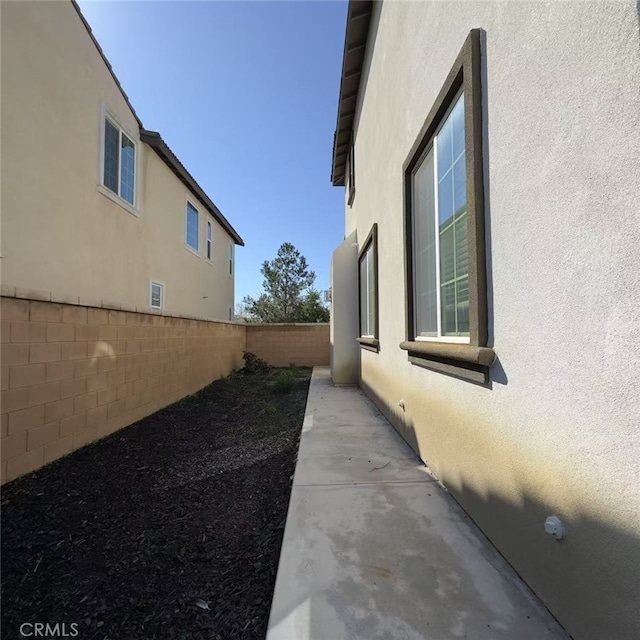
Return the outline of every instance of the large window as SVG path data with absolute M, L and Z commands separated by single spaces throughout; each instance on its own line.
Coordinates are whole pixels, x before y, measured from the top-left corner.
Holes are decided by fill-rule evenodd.
M 465 342 L 469 342 L 469 288 L 465 153 L 464 92 L 457 97 L 452 108 L 412 173 L 413 251 L 414 258 L 413 265 L 415 285 L 415 320 L 416 338 L 457 338 Z
M 136 143 L 108 116 L 104 117 L 103 164 L 103 173 L 102 180 L 105 187 L 131 205 L 135 207 L 136 187 Z
M 371 231 L 362 245 L 358 259 L 359 311 L 360 333 L 359 341 L 362 346 L 377 349 L 379 345 L 378 338 L 378 275 L 377 252 L 377 224 L 374 224 Z
M 198 253 L 199 248 L 199 213 L 195 206 L 191 202 L 187 201 L 186 212 L 186 245 Z
M 488 380 L 488 368 L 496 355 L 487 345 L 488 330 L 485 251 L 481 63 L 479 29 L 470 33 L 404 164 L 407 303 L 407 339 L 400 346 L 409 352 L 410 362 L 485 384 Z

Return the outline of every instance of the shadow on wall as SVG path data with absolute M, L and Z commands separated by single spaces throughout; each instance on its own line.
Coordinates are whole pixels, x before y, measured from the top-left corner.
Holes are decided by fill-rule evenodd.
M 485 260 L 486 266 L 487 312 L 487 346 L 495 347 L 494 325 L 494 297 L 492 257 L 491 209 L 489 196 L 491 192 L 490 183 L 490 152 L 489 129 L 489 111 L 488 106 L 489 102 L 487 60 L 487 32 L 482 28 L 480 32 L 481 48 L 481 71 L 483 92 L 482 99 L 482 125 L 484 197 Z M 493 379 L 501 384 L 506 384 L 506 376 L 503 376 L 504 382 L 500 379 Z
M 508 499 L 492 490 L 481 494 L 464 479 L 482 472 L 470 470 L 468 475 L 461 461 L 440 460 L 433 470 L 457 501 L 565 628 L 577 640 L 600 640 L 607 638 L 618 640 L 638 640 L 640 626 L 640 539 L 630 523 L 627 531 L 602 513 L 588 513 L 572 504 L 563 512 L 541 500 L 523 485 L 529 481 L 525 474 L 506 489 L 510 494 Z M 424 450 L 425 438 L 419 441 L 413 419 L 402 423 L 395 407 L 391 407 L 363 380 L 362 389 L 413 449 L 427 463 L 432 452 Z M 566 538 L 559 542 L 544 531 L 545 518 L 556 514 L 566 526 Z M 532 484 L 541 483 L 548 479 L 548 469 L 541 469 L 539 478 L 532 479 Z M 590 505 L 589 488 L 584 487 L 584 495 L 577 496 L 583 505 Z M 422 435 L 434 426 L 424 423 L 421 428 Z M 522 469 L 535 464 L 533 459 L 524 461 Z M 504 459 L 504 468 L 510 468 L 511 458 Z M 482 433 L 482 425 L 474 423 L 473 428 Z M 552 479 L 562 484 L 562 477 Z M 453 438 L 462 437 L 460 430 Z M 478 442 L 472 442 L 471 447 L 478 447 Z M 444 439 L 450 435 L 442 433 Z
M 373 51 L 373 47 L 367 47 L 361 73 L 359 84 L 359 91 L 358 102 L 360 105 L 365 104 L 368 85 L 368 79 L 371 68 L 371 63 Z M 380 20 L 381 11 L 384 11 L 384 3 L 380 2 L 374 2 L 371 15 L 367 41 L 371 43 L 375 42 Z M 355 117 L 353 129 L 357 131 L 359 112 L 358 109 Z

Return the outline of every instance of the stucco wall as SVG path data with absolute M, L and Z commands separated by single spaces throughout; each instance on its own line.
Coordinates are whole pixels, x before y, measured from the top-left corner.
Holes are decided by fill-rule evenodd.
M 356 124 L 356 197 L 346 217 L 347 233 L 355 227 L 360 238 L 377 221 L 380 293 L 380 353 L 361 352 L 361 385 L 576 639 L 634 638 L 640 626 L 640 485 L 638 481 L 640 442 L 638 399 L 640 387 L 640 271 L 637 266 L 640 235 L 640 36 L 636 1 L 610 3 L 510 3 L 386 2 L 375 10 L 370 32 L 376 43 L 367 52 Z M 484 29 L 486 129 L 485 133 L 490 344 L 499 356 L 487 388 L 411 365 L 398 345 L 405 337 L 402 165 L 470 29 Z M 544 533 L 544 517 L 556 513 L 567 524 L 567 539 L 558 543 Z
M 307 366 L 327 366 L 329 362 L 329 324 L 321 323 L 311 324 L 249 324 L 245 325 L 247 333 L 246 350 L 252 352 L 272 366 L 279 367 L 285 367 L 291 364 Z
M 148 145 L 138 144 L 139 164 L 140 214 L 138 218 L 99 191 L 101 105 L 103 101 L 133 139 L 139 142 L 137 123 L 71 2 L 10 2 L 1 5 L 2 181 L 1 188 L 3 284 L 26 290 L 53 293 L 56 298 L 95 303 L 106 301 L 131 309 L 148 310 L 150 278 L 165 283 L 165 311 L 226 320 L 234 306 L 233 278 L 228 276 L 228 234 L 214 221 L 214 264 L 205 261 L 205 228 L 208 212 L 200 205 L 200 258 L 185 248 L 185 213 L 187 189 Z

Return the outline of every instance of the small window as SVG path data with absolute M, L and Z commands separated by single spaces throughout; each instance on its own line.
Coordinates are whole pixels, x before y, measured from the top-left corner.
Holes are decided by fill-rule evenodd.
M 102 181 L 104 186 L 130 204 L 135 206 L 136 188 L 136 143 L 109 117 L 105 115 L 104 126 L 103 153 L 103 172 Z
M 360 342 L 362 346 L 377 349 L 379 345 L 378 338 L 378 282 L 377 249 L 377 224 L 374 224 L 360 251 L 358 260 L 359 274 L 358 280 L 359 292 L 359 302 Z
M 164 285 L 160 283 L 154 282 L 152 281 L 150 284 L 150 307 L 153 309 L 163 309 L 164 297 Z
M 495 353 L 487 345 L 488 331 L 485 252 L 482 108 L 482 87 L 480 30 L 473 30 L 468 37 L 409 154 L 403 168 L 404 172 L 407 305 L 407 339 L 399 346 L 409 352 L 409 362 L 486 385 Z
M 197 253 L 199 249 L 199 213 L 195 206 L 191 202 L 187 201 L 186 214 L 186 244 Z
M 206 251 L 206 256 L 208 260 L 212 260 L 213 242 L 213 235 L 212 237 L 213 231 L 212 223 L 209 219 L 207 222 Z
M 228 315 L 229 321 L 233 321 L 233 311 L 231 307 L 228 310 Z
M 355 164 L 354 141 L 354 131 L 351 132 L 350 148 L 348 157 L 346 170 L 348 178 L 348 205 L 351 206 L 355 197 Z
M 234 245 L 230 243 L 229 248 L 229 276 L 233 276 L 234 270 Z

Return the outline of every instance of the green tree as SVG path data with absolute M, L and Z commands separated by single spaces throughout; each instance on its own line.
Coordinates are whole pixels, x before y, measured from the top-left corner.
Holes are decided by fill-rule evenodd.
M 265 261 L 260 270 L 264 277 L 263 286 L 265 292 L 256 299 L 247 296 L 241 301 L 250 319 L 265 323 L 288 322 L 327 322 L 329 317 L 329 312 L 321 302 L 319 293 L 312 287 L 316 277 L 315 273 L 310 270 L 305 257 L 290 243 L 283 243 L 279 249 L 276 258 L 271 261 Z
M 297 322 L 313 323 L 322 322 L 329 322 L 330 318 L 330 311 L 321 301 L 320 293 L 316 290 L 311 288 L 302 300 L 299 309 Z

